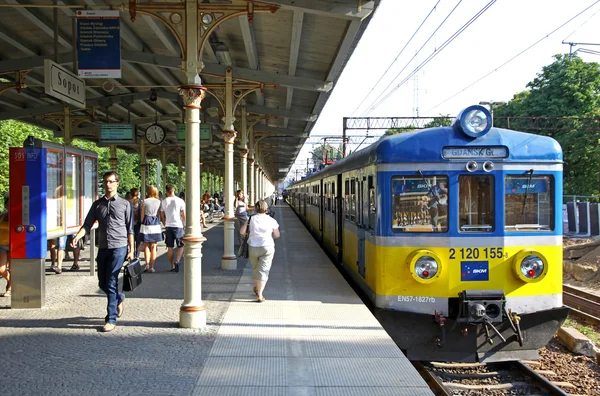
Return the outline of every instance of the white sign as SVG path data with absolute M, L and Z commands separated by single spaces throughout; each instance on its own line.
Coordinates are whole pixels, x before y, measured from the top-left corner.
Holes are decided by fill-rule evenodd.
M 508 158 L 508 149 L 503 146 L 482 147 L 478 146 L 465 146 L 463 147 L 447 147 L 443 148 L 442 155 L 445 159 L 484 158 Z
M 45 93 L 56 98 L 61 100 L 66 103 L 82 108 L 86 108 L 85 84 L 84 80 L 79 78 L 71 72 L 49 59 L 44 59 L 45 83 Z

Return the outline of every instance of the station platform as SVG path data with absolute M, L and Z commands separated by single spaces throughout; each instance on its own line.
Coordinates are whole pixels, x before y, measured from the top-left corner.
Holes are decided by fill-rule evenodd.
M 106 297 L 97 287 L 96 277 L 89 276 L 89 262 L 82 261 L 78 272 L 49 273 L 46 277 L 46 307 L 39 310 L 11 310 L 9 298 L 0 298 L 0 358 L 2 362 L 0 392 L 4 395 L 59 395 L 76 394 L 95 395 L 116 394 L 120 395 L 301 396 L 353 396 L 432 395 L 431 390 L 347 283 L 287 205 L 274 206 L 281 232 L 269 280 L 264 293 L 267 300 L 258 304 L 254 295 L 250 263 L 243 259 L 238 260 L 238 271 L 220 270 L 223 247 L 223 226 L 219 221 L 204 232 L 208 240 L 203 245 L 203 298 L 207 308 L 207 326 L 201 329 L 183 329 L 178 327 L 178 314 L 183 295 L 183 271 L 171 274 L 164 245 L 160 247 L 155 273 L 144 274 L 142 286 L 126 295 L 124 314 L 111 334 L 98 332 L 106 311 Z M 69 269 L 71 262 L 63 263 L 63 269 Z M 0 290 L 6 285 L 1 279 Z

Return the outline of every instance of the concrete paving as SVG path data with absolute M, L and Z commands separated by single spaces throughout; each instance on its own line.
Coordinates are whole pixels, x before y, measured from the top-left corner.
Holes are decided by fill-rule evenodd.
M 0 395 L 208 395 L 212 396 L 281 395 L 378 395 L 431 395 L 431 391 L 344 280 L 289 208 L 280 206 L 275 209 L 283 236 L 277 242 L 275 258 L 270 279 L 265 290 L 266 303 L 257 304 L 252 288 L 252 271 L 245 259 L 238 260 L 238 271 L 224 271 L 219 268 L 223 249 L 223 223 L 213 224 L 205 235 L 208 239 L 203 246 L 203 298 L 208 309 L 207 327 L 196 330 L 178 328 L 179 307 L 183 299 L 183 271 L 171 274 L 164 246 L 160 246 L 155 274 L 143 274 L 143 284 L 133 292 L 126 294 L 125 313 L 112 333 L 98 332 L 106 312 L 106 297 L 98 290 L 96 278 L 88 275 L 88 261 L 82 261 L 80 272 L 48 273 L 46 277 L 46 307 L 40 310 L 10 310 L 8 298 L 0 298 L 0 358 L 3 362 Z M 66 260 L 62 269 L 68 269 L 72 263 Z M 1 279 L 0 290 L 4 289 L 5 281 Z

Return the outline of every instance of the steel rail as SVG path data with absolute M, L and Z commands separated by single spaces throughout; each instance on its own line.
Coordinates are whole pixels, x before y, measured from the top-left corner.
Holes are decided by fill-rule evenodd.
M 569 394 L 564 391 L 560 388 L 522 362 L 520 361 L 514 361 L 513 364 L 521 371 L 525 373 L 536 381 L 537 384 L 546 390 L 548 390 L 552 395 L 569 396 Z
M 499 376 L 503 373 L 509 373 L 512 367 L 534 381 L 533 385 L 548 391 L 551 395 L 568 396 L 566 392 L 539 373 L 529 367 L 524 363 L 520 361 L 512 361 L 508 362 L 496 362 L 492 364 L 497 365 L 504 366 L 508 369 L 484 373 L 440 373 L 456 379 L 484 380 L 493 376 Z M 433 365 L 432 369 L 428 367 L 420 361 L 413 361 L 411 362 L 428 384 L 433 391 L 438 395 L 450 396 L 454 394 L 453 387 L 461 390 L 461 385 L 465 387 L 464 391 L 475 391 L 478 385 L 469 385 L 446 383 L 437 373 L 436 369 L 450 368 L 454 369 L 469 368 L 487 365 L 485 364 L 466 364 L 427 362 Z M 491 385 L 482 383 L 480 386 L 488 390 L 505 390 L 523 387 L 530 382 L 511 382 Z
M 571 309 L 570 315 L 583 321 L 591 325 L 600 326 L 600 296 L 567 285 L 563 285 L 563 303 Z

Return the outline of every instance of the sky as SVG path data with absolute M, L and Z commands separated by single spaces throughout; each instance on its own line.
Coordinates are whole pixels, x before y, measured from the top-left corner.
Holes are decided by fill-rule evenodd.
M 418 115 L 422 117 L 445 115 L 455 116 L 465 107 L 484 101 L 509 101 L 542 71 L 543 67 L 552 63 L 554 54 L 569 53 L 569 46 L 561 41 L 580 43 L 600 43 L 600 0 L 497 0 L 457 36 L 444 47 L 446 42 L 493 0 L 382 0 L 353 54 L 336 84 L 330 97 L 311 132 L 311 136 L 342 136 L 342 117 L 409 117 Z M 307 142 L 300 152 L 287 177 L 293 177 L 296 169 L 305 169 L 307 160 L 318 146 Z M 600 62 L 600 55 L 580 53 L 580 57 L 587 62 Z M 581 48 L 600 52 L 600 46 L 584 45 L 573 46 L 573 51 Z M 403 82 L 423 62 L 433 54 L 437 54 L 412 77 Z M 430 16 L 408 44 L 410 39 L 431 11 Z M 386 93 L 399 85 L 390 96 L 381 102 Z M 557 29 L 588 7 L 589 9 L 562 27 Z M 384 131 L 370 131 L 370 135 L 381 135 Z

